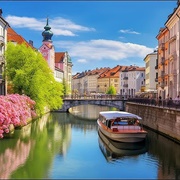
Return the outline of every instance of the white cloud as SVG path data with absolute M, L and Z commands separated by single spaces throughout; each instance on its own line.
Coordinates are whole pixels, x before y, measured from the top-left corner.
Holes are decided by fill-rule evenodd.
M 53 30 L 54 35 L 72 36 L 76 36 L 75 32 L 86 31 L 95 31 L 95 29 L 79 25 L 74 23 L 70 20 L 64 18 L 58 17 L 50 19 L 49 20 L 49 24 Z M 10 25 L 10 26 L 18 28 L 28 28 L 32 30 L 42 31 L 42 26 L 43 28 L 46 24 L 47 19 L 37 19 L 29 17 L 22 17 L 14 16 L 8 15 L 10 16 L 5 17 L 5 19 Z
M 150 48 L 143 45 L 136 44 L 130 43 L 125 43 L 118 41 L 109 40 L 103 39 L 96 39 L 98 40 L 94 40 L 77 42 L 61 41 L 62 42 L 54 41 L 55 46 L 58 47 L 62 47 L 67 50 L 71 57 L 75 57 L 81 59 L 92 60 L 96 61 L 97 60 L 104 60 L 102 59 L 118 61 L 129 58 L 140 58 L 143 60 L 147 54 L 153 52 L 154 48 Z
M 78 59 L 77 62 L 82 63 L 87 63 L 87 60 L 85 59 Z
M 118 31 L 125 34 L 135 34 L 139 35 L 140 33 L 135 31 L 129 30 L 131 29 L 127 29 L 125 30 L 122 29 Z

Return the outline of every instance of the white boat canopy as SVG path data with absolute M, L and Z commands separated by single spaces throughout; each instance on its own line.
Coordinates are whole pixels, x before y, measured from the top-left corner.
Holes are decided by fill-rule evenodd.
M 107 120 L 111 119 L 122 118 L 135 118 L 139 120 L 142 120 L 142 118 L 134 114 L 123 111 L 103 111 L 98 113 L 107 119 Z

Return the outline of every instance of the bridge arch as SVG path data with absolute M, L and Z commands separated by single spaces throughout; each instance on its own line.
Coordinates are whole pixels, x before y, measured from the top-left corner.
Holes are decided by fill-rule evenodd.
M 91 104 L 92 105 L 100 105 L 105 106 L 114 107 L 118 109 L 123 111 L 124 109 L 125 111 L 125 106 L 126 100 L 123 100 L 109 99 L 104 100 L 100 99 L 92 99 L 94 100 L 86 99 L 66 99 L 62 102 L 64 102 L 62 108 L 57 111 L 65 112 L 69 112 L 68 111 L 71 107 L 75 107 L 75 106 Z

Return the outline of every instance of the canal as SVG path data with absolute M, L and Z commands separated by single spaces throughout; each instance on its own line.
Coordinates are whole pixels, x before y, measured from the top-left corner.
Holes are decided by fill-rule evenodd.
M 16 178 L 25 179 L 43 179 L 47 178 L 52 179 L 63 179 L 67 178 L 80 179 L 93 178 L 111 179 L 115 178 L 126 179 L 180 179 L 180 145 L 154 132 L 147 129 L 148 133 L 148 137 L 145 143 L 140 143 L 135 146 L 131 146 L 127 144 L 122 144 L 122 148 L 118 149 L 109 148 L 107 141 L 103 135 L 99 134 L 96 121 L 99 111 L 106 110 L 114 110 L 107 107 L 87 105 L 72 108 L 70 113 L 62 113 L 54 112 L 46 115 L 23 128 L 15 131 L 14 135 L 12 137 L 0 140 L 0 162 L 1 166 L 0 173 L 0 179 L 12 179 Z

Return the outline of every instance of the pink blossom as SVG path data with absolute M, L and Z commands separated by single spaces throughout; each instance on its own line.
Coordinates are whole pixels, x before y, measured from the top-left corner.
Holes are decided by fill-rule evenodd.
M 3 134 L 5 130 L 5 133 L 9 133 L 9 125 L 12 124 L 16 127 L 19 126 L 25 125 L 27 124 L 27 120 L 30 119 L 34 118 L 37 116 L 34 109 L 35 105 L 35 101 L 34 101 L 27 96 L 24 95 L 14 94 L 4 96 L 0 95 L 0 138 L 3 138 Z

